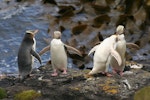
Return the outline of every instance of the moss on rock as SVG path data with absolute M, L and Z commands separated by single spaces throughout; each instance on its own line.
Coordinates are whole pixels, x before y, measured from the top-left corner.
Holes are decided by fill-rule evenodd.
M 24 91 L 20 93 L 16 94 L 14 100 L 35 100 L 36 98 L 41 96 L 41 93 L 39 93 L 34 90 L 27 90 L 25 91 Z
M 150 86 L 146 86 L 148 87 L 145 87 L 137 91 L 134 96 L 134 100 L 150 100 Z
M 7 96 L 7 95 L 6 91 L 2 88 L 0 86 L 0 99 L 6 98 Z

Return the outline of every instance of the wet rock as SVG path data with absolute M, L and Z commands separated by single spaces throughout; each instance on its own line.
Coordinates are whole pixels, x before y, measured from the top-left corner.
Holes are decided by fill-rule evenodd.
M 101 5 L 106 6 L 107 4 L 106 0 L 102 0 L 102 1 L 99 0 L 95 0 L 94 4 L 95 3 L 97 5 Z
M 43 3 L 46 4 L 44 3 L 48 3 L 52 4 L 57 5 L 57 4 L 55 0 L 42 0 Z
M 58 13 L 61 14 L 61 18 L 68 18 L 74 15 L 74 12 L 73 11 L 75 10 L 73 6 L 59 6 L 60 9 Z
M 91 3 L 96 1 L 94 0 L 79 0 L 83 3 L 87 3 L 90 2 Z
M 94 9 L 97 15 L 98 14 L 103 14 L 109 12 L 110 10 L 109 6 L 103 6 L 92 4 L 92 6 Z
M 123 15 L 119 15 L 119 17 L 116 23 L 116 26 L 122 24 L 122 25 L 126 25 L 127 24 L 127 20 L 130 19 L 131 21 L 135 21 L 134 20 L 133 16 L 126 14 L 121 14 Z
M 44 66 L 41 66 L 40 71 L 35 71 L 30 78 L 27 79 L 23 82 L 19 82 L 17 78 L 10 76 L 8 76 L 0 81 L 0 85 L 1 87 L 6 89 L 8 95 L 5 99 L 5 100 L 9 100 L 14 98 L 16 94 L 17 98 L 18 98 L 17 94 L 19 93 L 19 95 L 23 91 L 35 91 L 39 93 L 40 93 L 41 97 L 37 96 L 35 96 L 37 100 L 43 100 L 51 98 L 51 100 L 65 100 L 69 98 L 71 98 L 74 100 L 78 99 L 87 100 L 93 99 L 97 100 L 100 98 L 104 100 L 112 100 L 116 99 L 123 100 L 132 100 L 134 96 L 135 91 L 136 91 L 142 87 L 145 86 L 149 85 L 150 78 L 150 73 L 141 69 L 130 69 L 131 74 L 123 74 L 123 76 L 122 77 L 115 73 L 113 77 L 107 77 L 99 74 L 92 77 L 85 77 L 87 73 L 91 70 L 86 69 L 82 70 L 74 69 L 69 69 L 68 67 L 68 73 L 67 75 L 63 75 L 59 74 L 59 76 L 53 77 L 49 75 L 53 72 L 52 71 L 51 65 L 48 64 Z M 9 80 L 9 85 L 4 83 L 8 83 Z
M 144 23 L 142 22 L 145 22 L 147 14 L 146 13 L 145 9 L 142 7 L 137 11 L 138 12 L 134 14 L 134 18 L 136 22 L 136 25 L 140 26 Z
M 95 18 L 94 18 L 93 22 L 93 26 L 99 28 L 102 24 L 107 23 L 111 22 L 110 21 L 110 17 L 106 14 L 98 16 Z
M 83 32 L 87 27 L 87 25 L 85 24 L 80 24 L 82 25 L 78 25 L 72 28 L 72 33 L 75 35 L 77 35 Z
M 21 2 L 23 0 L 16 0 L 16 2 Z
M 150 65 L 148 64 L 144 64 L 142 69 L 147 71 L 150 72 Z

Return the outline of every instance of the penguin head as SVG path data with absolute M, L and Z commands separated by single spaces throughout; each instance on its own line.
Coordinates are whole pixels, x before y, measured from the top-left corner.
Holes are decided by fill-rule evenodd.
M 116 29 L 116 34 L 119 35 L 123 33 L 124 31 L 124 26 L 123 25 L 119 25 Z
M 52 36 L 56 39 L 60 39 L 61 37 L 61 32 L 59 31 L 54 31 L 54 36 Z
M 38 31 L 39 30 L 27 30 L 25 36 L 26 38 L 30 38 L 33 39 L 35 35 Z

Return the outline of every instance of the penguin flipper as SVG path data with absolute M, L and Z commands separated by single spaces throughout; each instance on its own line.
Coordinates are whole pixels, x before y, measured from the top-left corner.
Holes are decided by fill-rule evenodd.
M 111 51 L 111 55 L 117 60 L 119 67 L 122 63 L 122 60 L 120 55 L 119 54 L 116 50 L 112 48 Z
M 31 48 L 31 52 L 30 52 L 33 56 L 39 60 L 39 61 L 41 65 L 41 59 L 39 54 L 37 53 L 32 49 Z
M 126 43 L 126 46 L 129 48 L 141 49 L 140 48 L 137 44 L 133 43 Z
M 41 55 L 50 50 L 50 46 L 49 45 L 47 46 L 40 51 L 39 54 L 40 55 Z
M 95 52 L 99 45 L 97 45 L 93 47 L 88 54 L 88 57 L 91 53 Z
M 43 40 L 47 43 L 45 44 L 49 44 L 51 40 L 48 38 L 43 38 Z
M 64 45 L 66 49 L 71 50 L 75 52 L 80 56 L 82 56 L 81 52 L 75 48 L 65 44 Z

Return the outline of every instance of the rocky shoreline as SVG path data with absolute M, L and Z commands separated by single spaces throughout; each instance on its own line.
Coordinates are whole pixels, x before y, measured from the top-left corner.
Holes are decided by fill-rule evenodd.
M 142 69 L 130 69 L 129 71 L 125 71 L 123 76 L 122 77 L 118 75 L 117 74 L 111 77 L 107 77 L 100 74 L 96 75 L 92 77 L 87 77 L 86 75 L 90 70 L 85 69 L 85 70 L 72 69 L 68 69 L 68 74 L 66 75 L 60 75 L 56 77 L 49 76 L 52 72 L 51 66 L 50 65 L 46 65 L 41 67 L 40 66 L 39 70 L 34 70 L 31 77 L 27 79 L 22 82 L 19 81 L 19 79 L 13 76 L 7 76 L 4 78 L 0 80 L 0 87 L 6 90 L 7 96 L 2 100 L 11 100 L 13 99 L 18 100 L 20 99 L 15 99 L 18 94 L 24 91 L 30 90 L 34 90 L 41 95 L 37 97 L 33 99 L 33 97 L 31 100 L 83 100 L 93 100 L 91 99 L 98 100 L 100 99 L 105 100 L 132 100 L 134 99 L 134 95 L 136 91 L 143 87 L 149 86 L 150 84 L 150 74 L 149 72 Z M 21 97 L 21 100 L 26 100 L 31 99 L 23 99 L 24 97 L 25 96 Z
M 9 75 L 0 75 L 0 99 L 5 100 L 69 100 L 119 100 L 134 100 L 134 94 L 140 89 L 147 86 L 150 86 L 150 74 L 149 57 L 150 51 L 149 46 L 150 42 L 149 35 L 150 14 L 149 11 L 150 5 L 149 0 L 143 1 L 141 0 L 137 1 L 123 0 L 122 2 L 118 0 L 116 2 L 112 0 L 104 0 L 104 2 L 100 2 L 100 0 L 72 0 L 77 2 L 70 3 L 68 0 L 68 3 L 64 2 L 56 2 L 60 0 L 54 0 L 57 4 L 53 3 L 48 4 L 44 4 L 40 1 L 46 1 L 49 3 L 48 0 L 30 0 L 15 0 L 18 1 L 29 1 L 17 3 L 13 1 L 8 0 L 8 5 L 6 0 L 6 2 L 0 4 L 1 5 L 0 9 L 3 11 L 0 13 L 5 15 L 5 9 L 9 6 L 7 13 L 13 9 L 17 9 L 24 4 L 25 8 L 27 8 L 36 4 L 44 9 L 42 15 L 48 20 L 50 24 L 47 29 L 49 36 L 55 30 L 60 30 L 64 33 L 64 37 L 68 36 L 69 37 L 64 39 L 67 44 L 80 49 L 85 56 L 87 55 L 89 50 L 101 39 L 97 36 L 101 34 L 105 37 L 112 35 L 117 25 L 121 24 L 126 27 L 126 38 L 127 42 L 132 42 L 138 44 L 141 48 L 137 54 L 136 60 L 143 60 L 144 67 L 141 69 L 132 69 L 130 68 L 124 72 L 124 74 L 122 77 L 117 74 L 111 77 L 107 77 L 100 74 L 96 75 L 92 77 L 87 77 L 86 75 L 90 70 L 84 68 L 89 68 L 92 61 L 90 58 L 85 58 L 85 63 L 83 64 L 79 62 L 73 61 L 73 64 L 80 66 L 84 69 L 83 70 L 75 69 L 68 69 L 68 75 L 60 75 L 56 77 L 51 77 L 50 75 L 52 72 L 51 65 L 46 65 L 34 70 L 31 77 L 22 82 L 21 83 L 17 77 Z M 11 16 L 2 16 L 4 20 L 18 14 L 13 11 Z M 135 50 L 129 54 L 134 57 Z M 127 60 L 131 60 L 132 57 L 127 57 L 126 56 Z M 132 64 L 125 67 L 130 67 L 135 64 Z M 78 59 L 76 56 L 71 56 Z M 70 36 L 65 35 L 69 33 Z M 21 11 L 25 9 L 20 9 Z M 146 60 L 148 63 L 146 64 Z

